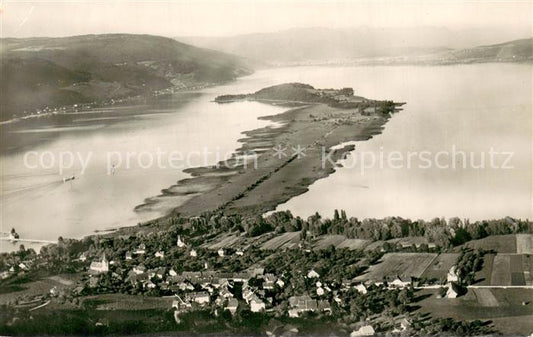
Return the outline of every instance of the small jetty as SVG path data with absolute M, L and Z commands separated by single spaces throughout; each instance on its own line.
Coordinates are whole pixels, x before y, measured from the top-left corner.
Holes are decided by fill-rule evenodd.
M 8 241 L 14 243 L 18 242 L 37 243 L 57 243 L 57 241 L 47 240 L 37 239 L 25 238 L 21 238 L 14 228 L 9 232 L 0 232 L 0 241 Z

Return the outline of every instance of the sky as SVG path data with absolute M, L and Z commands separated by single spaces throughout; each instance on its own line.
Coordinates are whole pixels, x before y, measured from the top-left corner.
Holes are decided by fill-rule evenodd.
M 531 36 L 533 0 L 521 1 L 462 1 L 452 0 L 444 1 L 426 0 L 420 1 L 384 0 L 371 1 L 303 0 L 225 0 L 127 1 L 108 0 L 104 1 L 4 1 L 0 1 L 1 37 L 59 36 L 108 33 L 131 33 L 170 36 L 225 36 L 261 32 L 271 32 L 303 27 L 357 28 L 361 26 L 380 27 L 399 27 L 436 26 L 459 30 L 474 28 L 495 28 L 513 31 L 520 37 Z

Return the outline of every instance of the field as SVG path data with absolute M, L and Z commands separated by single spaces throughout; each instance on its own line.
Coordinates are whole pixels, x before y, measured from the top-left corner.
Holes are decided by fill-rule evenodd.
M 400 245 L 405 247 L 409 247 L 414 245 L 418 247 L 422 244 L 429 244 L 429 241 L 424 237 L 407 237 L 403 238 L 400 238 L 388 240 L 386 241 L 392 244 L 394 243 L 395 244 Z
M 368 240 L 356 239 L 346 239 L 337 246 L 337 248 L 348 248 L 352 250 L 365 248 L 364 247 L 370 242 Z
M 223 237 L 220 239 L 217 238 L 215 241 L 208 243 L 204 244 L 206 248 L 216 250 L 222 248 L 228 248 L 236 244 L 241 241 L 241 237 L 233 235 L 230 235 Z
M 529 234 L 517 234 L 516 237 L 517 249 L 517 253 L 522 254 L 533 254 L 533 235 Z
M 266 250 L 274 250 L 282 248 L 293 248 L 297 247 L 300 240 L 300 232 L 288 232 L 281 235 L 271 239 L 264 243 L 261 247 L 261 249 Z
M 449 317 L 460 320 L 473 320 L 478 319 L 484 321 L 491 321 L 495 329 L 507 335 L 512 334 L 519 334 L 523 335 L 525 331 L 533 332 L 533 303 L 528 303 L 522 306 L 523 299 L 533 298 L 533 290 L 527 289 L 472 289 L 463 297 L 452 299 L 446 299 L 436 298 L 437 290 L 424 289 L 417 294 L 422 295 L 431 295 L 416 304 L 420 305 L 419 313 L 429 313 L 433 318 L 442 317 L 442 318 Z
M 492 289 L 483 288 L 479 288 L 477 289 L 473 289 L 471 290 L 475 295 L 477 299 L 479 304 L 484 307 L 496 307 L 500 304 L 496 298 L 493 294 L 491 290 Z
M 511 286 L 533 286 L 533 280 L 531 276 L 533 273 L 533 258 L 531 255 L 519 254 L 500 254 L 494 255 L 490 254 L 485 256 L 484 263 L 482 270 L 476 274 L 476 278 L 482 280 L 478 285 Z
M 73 274 L 71 275 L 61 275 L 50 277 L 46 277 L 33 281 L 12 283 L 10 282 L 4 283 L 0 289 L 0 305 L 6 304 L 14 301 L 18 298 L 23 297 L 27 299 L 47 293 L 54 287 L 59 290 L 67 288 L 76 282 L 76 281 L 80 276 L 80 274 Z
M 494 254 L 486 254 L 484 257 L 482 270 L 476 273 L 476 285 L 491 285 L 491 276 L 493 267 L 493 263 L 496 255 Z
M 448 272 L 451 268 L 457 261 L 459 254 L 453 253 L 443 253 L 438 256 L 424 272 L 421 277 L 427 279 L 436 279 L 440 280 L 446 277 Z
M 356 278 L 356 280 L 361 281 L 371 280 L 376 281 L 382 281 L 385 277 L 408 276 L 420 278 L 429 266 L 433 263 L 437 256 L 437 254 L 427 253 L 390 253 L 383 256 L 382 262 L 371 266 L 368 272 Z
M 171 308 L 174 297 L 151 297 L 131 295 L 121 294 L 103 294 L 103 295 L 83 297 L 83 301 L 92 302 L 97 310 L 137 310 L 160 309 L 165 309 L 167 310 Z
M 356 239 L 348 239 L 343 235 L 327 235 L 319 238 L 313 247 L 316 249 L 323 249 L 327 248 L 332 245 L 338 248 L 347 248 L 352 250 L 364 248 L 369 242 L 368 240 Z
M 466 247 L 475 248 L 479 248 L 487 250 L 493 250 L 499 253 L 504 253 L 533 254 L 533 234 L 513 234 L 511 235 L 502 235 L 490 236 L 483 239 L 471 241 L 465 244 Z

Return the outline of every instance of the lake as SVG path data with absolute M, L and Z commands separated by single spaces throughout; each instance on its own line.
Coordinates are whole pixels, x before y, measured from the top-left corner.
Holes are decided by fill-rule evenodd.
M 473 219 L 499 218 L 506 216 L 532 218 L 532 65 L 494 64 L 435 67 L 394 66 L 372 67 L 294 67 L 263 70 L 229 84 L 190 93 L 182 93 L 136 105 L 104 108 L 78 113 L 67 118 L 2 126 L 1 182 L 1 233 L 15 228 L 24 239 L 56 240 L 59 236 L 76 238 L 101 230 L 136 224 L 164 214 L 182 201 L 178 197 L 158 196 L 162 190 L 187 177 L 182 168 L 215 163 L 238 148 L 243 131 L 269 125 L 257 117 L 283 112 L 284 108 L 252 102 L 217 104 L 212 99 L 220 94 L 253 92 L 266 86 L 288 82 L 304 82 L 319 88 L 353 87 L 356 95 L 378 99 L 389 99 L 408 103 L 386 125 L 383 133 L 366 142 L 357 142 L 355 151 L 334 174 L 311 185 L 309 192 L 292 199 L 277 209 L 289 209 L 295 214 L 305 217 L 317 212 L 331 217 L 334 209 L 345 209 L 349 216 L 368 217 L 403 216 L 413 219 L 456 216 Z M 467 154 L 474 153 L 478 162 L 482 154 L 512 152 L 508 169 L 462 167 L 461 157 L 454 169 L 412 167 L 399 169 L 388 165 L 363 170 L 351 164 L 360 153 L 377 154 L 427 152 L 450 151 L 454 148 Z M 57 166 L 61 153 L 74 152 L 73 165 L 60 173 Z M 187 158 L 176 165 L 169 165 L 169 155 L 173 151 Z M 140 213 L 133 210 L 148 197 L 154 202 Z M 0 240 L 0 252 L 14 249 L 19 246 Z M 52 157 L 57 160 L 49 169 L 40 166 L 50 166 Z M 73 181 L 62 182 L 72 175 L 76 177 Z M 163 152 L 161 163 L 156 158 Z M 84 160 L 89 163 L 84 170 Z
M 278 210 L 290 209 L 294 214 L 306 217 L 317 212 L 331 218 L 335 209 L 345 209 L 348 215 L 360 218 L 398 216 L 414 219 L 427 219 L 456 216 L 473 220 L 500 218 L 507 216 L 533 219 L 532 180 L 532 66 L 509 64 L 480 64 L 436 67 L 411 67 L 302 68 L 296 80 L 311 83 L 319 87 L 349 86 L 354 88 L 356 95 L 405 102 L 404 111 L 394 115 L 386 125 L 383 133 L 366 142 L 357 142 L 355 151 L 345 162 L 346 166 L 327 178 L 314 183 L 307 192 L 278 207 Z M 406 165 L 378 165 L 363 171 L 353 163 L 358 153 L 374 154 L 377 163 L 381 152 L 385 156 L 396 151 L 403 155 L 428 151 L 432 157 L 443 151 L 456 161 L 455 170 L 444 154 L 429 168 L 414 161 L 409 169 Z M 491 147 L 493 153 L 494 165 L 489 164 Z M 478 168 L 484 162 L 486 168 Z M 510 161 L 503 165 L 508 156 Z M 455 148 L 456 156 L 451 157 Z

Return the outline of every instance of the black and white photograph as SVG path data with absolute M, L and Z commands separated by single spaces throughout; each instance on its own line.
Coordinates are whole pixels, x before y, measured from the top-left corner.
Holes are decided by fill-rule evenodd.
M 282 337 L 533 336 L 533 0 L 0 0 L 0 336 L 173 336 Z

